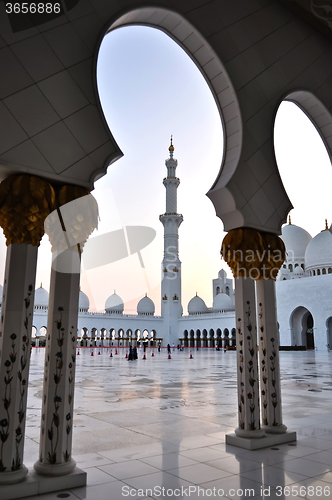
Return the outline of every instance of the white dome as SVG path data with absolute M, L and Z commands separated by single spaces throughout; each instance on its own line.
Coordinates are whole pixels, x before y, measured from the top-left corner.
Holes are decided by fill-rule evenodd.
M 194 314 L 207 312 L 207 307 L 205 303 L 201 298 L 196 295 L 189 301 L 188 306 L 188 313 L 190 314 Z
M 224 293 L 219 293 L 214 297 L 213 304 L 213 309 L 218 311 L 228 309 L 233 309 L 233 306 L 231 298 L 226 294 Z
M 106 312 L 123 312 L 124 308 L 124 304 L 122 300 L 118 295 L 114 293 L 113 295 L 112 295 L 106 300 L 105 307 Z
M 80 289 L 79 296 L 79 310 L 88 310 L 89 308 L 89 299 L 87 295 L 83 292 Z
M 47 291 L 41 286 L 41 287 L 35 290 L 34 301 L 34 307 L 48 307 L 49 297 L 49 295 Z
M 221 279 L 225 280 L 227 276 L 226 271 L 223 269 L 221 269 L 218 274 L 218 278 Z
M 302 260 L 304 259 L 305 252 L 308 245 L 312 239 L 311 235 L 301 227 L 291 224 L 282 227 L 282 233 L 280 237 L 284 242 L 285 244 L 287 254 L 286 259 L 287 261 Z
M 332 267 L 332 235 L 329 230 L 324 230 L 318 234 L 313 238 L 309 244 L 305 253 L 305 263 L 306 269 L 315 268 L 327 268 Z
M 295 267 L 294 270 L 294 274 L 297 275 L 303 275 L 304 273 L 304 272 L 303 268 L 299 265 Z
M 140 314 L 148 314 L 153 315 L 155 311 L 155 307 L 154 303 L 149 297 L 145 296 L 138 302 L 137 307 L 137 313 Z

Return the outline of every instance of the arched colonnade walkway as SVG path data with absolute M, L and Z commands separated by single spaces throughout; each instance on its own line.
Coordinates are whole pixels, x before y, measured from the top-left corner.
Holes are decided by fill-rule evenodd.
M 1 55 L 7 66 L 0 85 L 1 108 L 0 165 L 0 223 L 8 240 L 2 312 L 0 379 L 9 381 L 1 386 L 0 420 L 6 423 L 2 431 L 6 437 L 0 452 L 0 484 L 21 481 L 28 473 L 23 461 L 26 408 L 26 392 L 21 387 L 28 382 L 30 337 L 38 244 L 44 232 L 44 221 L 51 212 L 46 228 L 51 240 L 53 253 L 51 277 L 48 331 L 41 426 L 40 452 L 34 469 L 47 476 L 67 474 L 76 466 L 71 454 L 73 426 L 67 422 L 72 422 L 74 382 L 71 372 L 75 357 L 78 308 L 80 254 L 89 235 L 97 224 L 97 206 L 89 192 L 93 184 L 122 153 L 107 126 L 99 102 L 96 84 L 96 64 L 98 48 L 106 32 L 126 25 L 141 24 L 161 29 L 180 45 L 197 64 L 212 92 L 223 123 L 225 147 L 220 171 L 208 195 L 228 234 L 225 259 L 231 266 L 235 277 L 239 418 L 233 444 L 240 445 L 239 438 L 262 444 L 267 436 L 275 436 L 276 442 L 295 438 L 287 435 L 282 420 L 275 299 L 275 284 L 270 273 L 265 280 L 256 279 L 258 274 L 274 268 L 271 259 L 260 259 L 249 267 L 244 257 L 248 250 L 258 250 L 261 256 L 269 246 L 281 250 L 277 236 L 291 206 L 280 179 L 274 153 L 273 124 L 279 104 L 285 99 L 297 103 L 316 126 L 331 157 L 332 41 L 276 0 L 261 2 L 250 0 L 212 2 L 176 0 L 160 0 L 157 7 L 146 7 L 144 0 L 135 0 L 130 10 L 121 2 L 100 1 L 88 3 L 88 10 L 79 2 L 58 18 L 43 25 L 41 31 L 34 27 L 20 31 L 13 30 L 7 15 L 0 15 Z M 258 366 L 255 333 L 256 324 L 265 365 Z M 260 416 L 259 376 L 264 387 L 264 407 Z M 12 380 L 19 380 L 14 389 L 21 396 L 8 399 Z M 61 239 L 65 219 L 66 245 Z M 236 250 L 242 252 L 242 258 L 233 258 Z M 265 376 L 273 366 L 273 379 Z M 59 377 L 70 382 L 60 386 Z

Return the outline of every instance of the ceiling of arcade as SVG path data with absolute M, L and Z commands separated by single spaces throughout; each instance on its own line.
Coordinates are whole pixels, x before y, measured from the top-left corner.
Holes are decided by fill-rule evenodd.
M 0 180 L 15 172 L 25 172 L 62 182 L 76 184 L 92 188 L 95 180 L 106 173 L 108 165 L 123 155 L 105 122 L 96 90 L 96 59 L 99 45 L 107 29 L 134 24 L 150 25 L 163 30 L 181 45 L 201 70 L 214 96 L 222 117 L 225 134 L 225 153 L 218 178 L 208 194 L 227 230 L 245 226 L 278 233 L 291 206 L 280 179 L 274 155 L 273 138 L 274 117 L 279 104 L 285 98 L 298 103 L 313 120 L 321 134 L 328 149 L 332 150 L 332 45 L 329 32 L 332 21 L 327 0 L 157 0 L 158 7 L 146 9 L 144 0 L 79 0 L 72 8 L 53 20 L 25 30 L 13 30 L 5 11 L 5 3 L 0 1 L 0 66 L 3 70 L 0 85 Z M 62 6 L 69 5 L 68 0 L 62 0 Z

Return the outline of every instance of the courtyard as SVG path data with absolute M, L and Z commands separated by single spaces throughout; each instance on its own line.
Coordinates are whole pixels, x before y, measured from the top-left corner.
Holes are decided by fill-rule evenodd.
M 80 349 L 76 361 L 76 373 L 73 454 L 78 466 L 87 472 L 87 487 L 66 490 L 65 476 L 59 477 L 59 492 L 42 495 L 30 499 L 53 500 L 58 498 L 102 500 L 128 498 L 188 498 L 220 497 L 223 491 L 224 498 L 297 498 L 332 498 L 332 431 L 331 408 L 332 371 L 331 352 L 280 352 L 283 411 L 283 419 L 288 428 L 297 432 L 298 442 L 257 451 L 250 451 L 225 445 L 225 434 L 233 432 L 237 425 L 236 351 L 223 352 L 211 349 L 172 351 L 172 359 L 168 359 L 166 348 L 159 353 L 148 348 L 145 361 L 140 350 L 137 361 L 126 361 L 126 349 L 112 349 L 100 348 L 90 349 Z M 24 464 L 31 468 L 38 458 L 44 354 L 44 348 L 34 348 L 31 357 Z

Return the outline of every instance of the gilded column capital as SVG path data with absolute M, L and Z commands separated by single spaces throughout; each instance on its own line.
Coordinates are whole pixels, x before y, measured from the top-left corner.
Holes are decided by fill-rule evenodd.
M 0 183 L 0 223 L 6 238 L 6 246 L 10 245 L 14 243 L 23 244 L 29 244 L 33 246 L 39 246 L 42 237 L 44 233 L 44 220 L 55 207 L 55 193 L 53 187 L 45 180 L 35 176 L 24 174 L 16 174 L 10 176 Z
M 286 254 L 284 242 L 276 234 L 261 232 L 255 229 L 249 228 L 240 228 L 229 231 L 222 242 L 221 255 L 232 270 L 234 277 L 249 277 L 256 280 L 265 279 L 271 279 L 275 280 L 279 270 L 285 260 Z

